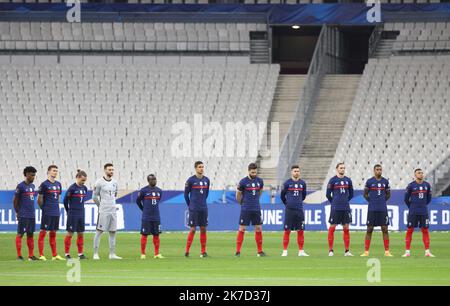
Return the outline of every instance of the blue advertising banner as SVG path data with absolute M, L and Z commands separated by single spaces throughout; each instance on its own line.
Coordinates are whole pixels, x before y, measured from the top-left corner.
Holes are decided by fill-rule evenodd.
M 211 191 L 208 204 L 209 220 L 209 230 L 216 231 L 235 231 L 238 226 L 240 207 L 234 199 L 234 191 L 223 192 L 219 191 Z M 187 230 L 188 211 L 181 191 L 167 191 L 163 201 L 160 205 L 162 229 L 164 231 L 180 231 Z M 141 213 L 134 201 L 135 192 L 119 199 L 117 207 L 118 221 L 118 228 L 127 231 L 136 231 L 140 229 Z M 262 197 L 262 216 L 265 231 L 283 231 L 284 205 L 280 203 L 278 194 L 274 199 L 276 203 L 271 203 L 270 194 L 266 192 Z M 450 197 L 439 197 L 433 199 L 429 206 L 430 229 L 437 231 L 450 231 Z M 328 202 L 304 204 L 306 229 L 313 231 L 322 231 L 327 230 L 330 211 L 330 206 Z M 391 226 L 391 230 L 405 230 L 408 210 L 403 201 L 403 190 L 392 191 L 392 196 L 388 204 L 388 212 Z M 16 232 L 17 222 L 12 203 L 13 191 L 0 191 L 0 231 Z M 351 230 L 364 230 L 367 216 L 367 203 L 362 195 L 362 191 L 357 191 L 351 202 L 353 221 L 351 225 Z M 95 230 L 98 208 L 91 200 L 85 206 L 86 231 Z M 62 204 L 60 205 L 61 215 L 60 225 L 61 229 L 65 229 L 67 217 Z M 41 210 L 36 206 L 36 223 L 39 227 L 41 219 Z
M 107 13 L 115 13 L 115 21 L 122 21 L 123 14 L 138 13 L 177 13 L 196 14 L 195 22 L 200 22 L 210 14 L 258 14 L 266 17 L 270 24 L 325 24 L 369 25 L 374 23 L 368 20 L 367 15 L 373 6 L 362 3 L 353 3 L 299 4 L 260 4 L 256 5 L 234 4 L 190 4 L 186 5 L 180 4 L 136 4 L 84 3 L 80 5 L 83 13 L 97 13 L 100 19 Z M 0 3 L 0 11 L 12 14 L 31 16 L 36 12 L 66 13 L 68 6 L 64 3 Z M 446 3 L 396 4 L 384 4 L 380 5 L 381 21 L 382 23 L 384 14 L 401 13 L 436 13 L 447 14 L 450 10 L 450 4 Z

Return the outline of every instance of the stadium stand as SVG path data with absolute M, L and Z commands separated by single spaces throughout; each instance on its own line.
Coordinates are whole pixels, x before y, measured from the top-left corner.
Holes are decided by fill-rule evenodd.
M 12 189 L 21 177 L 20 170 L 25 163 L 35 165 L 43 178 L 47 165 L 54 163 L 60 166 L 62 184 L 68 187 L 78 166 L 88 170 L 91 179 L 88 186 L 92 187 L 95 178 L 102 174 L 102 164 L 108 161 L 115 162 L 121 189 L 134 190 L 143 185 L 149 172 L 156 172 L 162 189 L 183 189 L 185 179 L 193 172 L 193 157 L 172 157 L 171 147 L 175 134 L 171 134 L 173 123 L 184 121 L 193 124 L 193 113 L 203 114 L 203 122 L 215 121 L 220 123 L 252 120 L 256 122 L 267 122 L 279 71 L 279 65 L 217 64 L 119 64 L 89 64 L 85 59 L 84 64 L 35 64 L 44 61 L 35 59 L 34 64 L 20 58 L 12 64 L 0 64 L 0 116 L 6 119 L 0 127 L 0 134 L 6 145 L 1 147 L 0 156 L 5 162 L 0 189 Z M 215 158 L 205 159 L 207 173 L 213 183 L 212 188 L 223 189 L 229 184 L 235 184 L 245 172 L 247 163 L 253 161 L 252 157 Z M 14 159 L 6 158 L 15 155 Z
M 387 23 L 383 26 L 385 31 L 395 31 L 399 33 L 393 45 L 393 50 L 396 52 L 411 51 L 437 51 L 450 50 L 450 23 L 442 22 L 425 22 L 427 23 L 419 22 L 415 23 L 409 22 L 402 23 L 401 21 L 396 23 Z
M 25 50 L 32 51 L 36 50 L 43 51 L 69 50 L 74 51 L 250 51 L 250 31 L 267 31 L 267 25 L 258 23 L 176 23 L 110 22 L 94 23 L 90 22 L 80 23 L 56 22 L 0 22 L 0 50 L 18 51 Z
M 365 69 L 347 122 L 333 161 L 329 168 L 327 177 L 331 177 L 335 172 L 335 163 L 342 161 L 347 162 L 348 172 L 356 188 L 363 189 L 366 180 L 371 176 L 374 163 L 381 163 L 385 168 L 385 176 L 391 179 L 392 189 L 403 189 L 412 178 L 413 169 L 420 167 L 427 172 L 435 168 L 450 153 L 450 110 L 449 106 L 450 89 L 450 58 L 447 54 L 440 56 L 392 56 L 386 59 L 371 59 Z M 327 185 L 324 181 L 323 189 Z

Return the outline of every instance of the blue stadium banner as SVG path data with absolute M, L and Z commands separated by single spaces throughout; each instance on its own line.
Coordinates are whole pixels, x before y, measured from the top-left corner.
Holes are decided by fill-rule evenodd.
M 234 199 L 234 192 L 211 191 L 208 207 L 209 215 L 209 230 L 216 231 L 235 231 L 238 227 L 240 207 Z M 183 200 L 182 191 L 167 191 L 166 196 L 160 205 L 162 226 L 162 231 L 187 231 L 188 210 Z M 134 201 L 135 192 L 118 200 L 118 226 L 120 230 L 131 231 L 136 231 L 140 229 L 141 212 Z M 275 197 L 275 203 L 271 203 L 270 193 L 265 192 L 262 198 L 262 214 L 265 231 L 283 231 L 284 205 L 279 202 L 279 195 Z M 433 199 L 429 206 L 430 229 L 437 231 L 450 231 L 450 197 L 439 197 Z M 313 231 L 327 231 L 330 206 L 328 202 L 313 204 L 305 204 L 306 229 Z M 388 204 L 388 213 L 392 230 L 405 230 L 408 210 L 403 201 L 403 190 L 392 191 L 392 196 Z M 13 191 L 0 191 L 0 231 L 12 232 L 16 231 L 17 223 L 12 203 Z M 351 225 L 351 230 L 364 230 L 367 216 L 367 203 L 362 195 L 362 191 L 357 191 L 351 202 L 353 221 Z M 85 206 L 86 230 L 90 231 L 95 230 L 98 208 L 91 200 Z M 60 226 L 63 230 L 66 225 L 66 214 L 62 205 L 60 205 L 61 215 Z M 36 206 L 36 221 L 38 229 L 41 219 L 41 210 Z
M 318 25 L 325 24 L 366 25 L 374 24 L 367 16 L 374 6 L 363 3 L 353 3 L 339 4 L 335 3 L 317 4 L 262 4 L 256 5 L 234 4 L 160 4 L 154 5 L 150 4 L 100 3 L 83 3 L 80 10 L 86 14 L 96 14 L 99 22 L 108 16 L 116 21 L 123 21 L 126 16 L 133 13 L 149 13 L 170 16 L 174 14 L 185 13 L 187 18 L 194 16 L 192 21 L 199 22 L 211 21 L 211 15 L 240 15 L 249 18 L 253 15 L 264 16 L 263 21 L 267 20 L 269 24 L 285 25 L 298 24 L 314 24 Z M 34 14 L 40 18 L 44 16 L 38 12 L 64 13 L 69 9 L 65 3 L 0 3 L 0 19 L 10 20 L 9 15 L 13 14 L 16 19 L 21 15 L 30 17 Z M 450 3 L 392 4 L 382 3 L 380 7 L 381 20 L 375 22 L 384 22 L 383 15 L 397 13 L 433 13 L 448 14 L 450 10 Z

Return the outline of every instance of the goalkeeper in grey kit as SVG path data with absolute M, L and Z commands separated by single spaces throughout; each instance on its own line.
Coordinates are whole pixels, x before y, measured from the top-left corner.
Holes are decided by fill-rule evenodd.
M 104 165 L 104 176 L 95 183 L 93 194 L 93 200 L 99 208 L 96 232 L 94 239 L 94 251 L 93 260 L 99 260 L 100 258 L 98 253 L 101 235 L 107 230 L 109 233 L 109 240 L 110 252 L 109 259 L 123 259 L 115 254 L 117 223 L 117 215 L 116 200 L 118 189 L 118 182 L 113 178 L 114 170 L 113 164 L 108 163 Z

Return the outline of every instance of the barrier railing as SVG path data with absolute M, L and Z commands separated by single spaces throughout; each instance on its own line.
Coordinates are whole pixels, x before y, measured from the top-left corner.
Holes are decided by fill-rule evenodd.
M 283 180 L 287 178 L 290 166 L 298 161 L 301 149 L 308 133 L 312 113 L 316 103 L 322 80 L 330 65 L 330 56 L 329 47 L 327 41 L 330 34 L 330 30 L 327 25 L 323 25 L 316 45 L 303 89 L 302 96 L 297 104 L 293 119 L 280 149 L 280 153 L 277 170 L 277 177 L 278 187 L 282 184 Z

